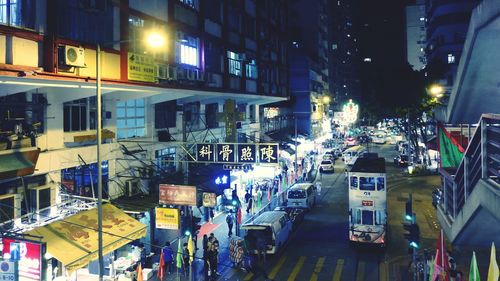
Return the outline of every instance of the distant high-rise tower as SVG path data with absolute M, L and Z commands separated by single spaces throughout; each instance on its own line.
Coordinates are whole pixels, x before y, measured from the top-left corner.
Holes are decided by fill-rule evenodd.
M 425 9 L 424 0 L 417 0 L 416 4 L 406 6 L 406 54 L 407 60 L 414 70 L 421 70 L 425 67 L 426 63 L 425 53 L 426 35 L 426 26 Z

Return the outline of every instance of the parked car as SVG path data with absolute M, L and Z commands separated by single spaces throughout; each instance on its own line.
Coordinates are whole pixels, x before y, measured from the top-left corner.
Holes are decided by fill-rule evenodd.
M 334 162 L 331 160 L 323 160 L 320 165 L 320 172 L 334 172 Z
M 394 158 L 394 164 L 399 167 L 408 166 L 409 162 L 409 160 L 407 155 L 399 155 Z
M 327 155 L 331 155 L 331 158 L 330 159 L 334 162 L 335 162 L 334 160 L 338 158 L 338 157 L 333 150 L 329 150 L 325 152 L 325 156 Z
M 334 158 L 332 154 L 324 154 L 322 158 L 322 161 L 328 161 L 326 160 L 331 161 L 333 162 L 334 160 Z

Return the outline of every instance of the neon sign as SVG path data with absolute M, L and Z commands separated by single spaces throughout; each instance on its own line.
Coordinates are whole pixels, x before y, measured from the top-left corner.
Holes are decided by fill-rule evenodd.
M 41 280 L 41 259 L 42 245 L 38 243 L 31 242 L 23 240 L 16 240 L 9 238 L 2 238 L 3 246 L 3 259 L 17 260 L 19 261 L 18 265 L 19 279 L 21 281 L 35 280 L 37 281 Z
M 347 125 L 354 123 L 357 119 L 357 115 L 359 110 L 359 106 L 352 101 L 352 99 L 350 99 L 348 103 L 346 103 L 343 107 L 343 123 Z

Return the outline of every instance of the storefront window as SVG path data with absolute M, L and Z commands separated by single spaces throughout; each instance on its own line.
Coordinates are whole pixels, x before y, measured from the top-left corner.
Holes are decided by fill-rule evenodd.
M 95 197 L 97 194 L 98 176 L 97 163 L 93 163 L 88 165 L 79 166 L 61 170 L 61 176 L 63 189 L 65 189 L 66 193 L 80 196 L 91 197 Z M 103 197 L 109 197 L 108 192 L 108 161 L 103 161 L 102 166 L 102 177 Z

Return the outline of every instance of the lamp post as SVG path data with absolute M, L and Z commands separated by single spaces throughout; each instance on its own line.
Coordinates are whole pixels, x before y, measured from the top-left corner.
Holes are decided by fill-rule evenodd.
M 98 188 L 97 192 L 98 196 L 97 202 L 98 222 L 98 263 L 99 281 L 103 281 L 104 270 L 103 247 L 102 224 L 102 166 L 101 159 L 102 125 L 101 88 L 101 76 L 100 57 L 101 45 L 98 43 L 96 47 L 96 88 L 97 110 L 97 124 L 96 128 L 97 130 L 96 135 L 97 143 L 96 147 L 98 176 Z M 146 40 L 151 47 L 158 47 L 164 44 L 164 39 L 159 33 L 150 33 Z M 134 41 L 132 40 L 120 40 L 105 43 L 102 45 L 109 45 Z

